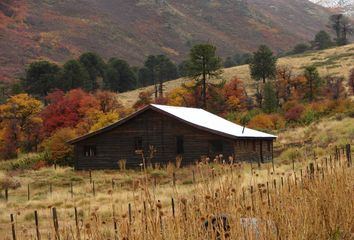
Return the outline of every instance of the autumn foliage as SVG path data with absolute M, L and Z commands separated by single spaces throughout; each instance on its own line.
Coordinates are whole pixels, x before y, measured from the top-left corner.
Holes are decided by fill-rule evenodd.
M 201 107 L 203 102 L 201 97 L 202 89 L 199 83 L 195 81 L 186 81 L 183 85 L 174 89 L 155 99 L 151 91 L 142 91 L 132 109 L 126 107 L 121 104 L 116 93 L 99 90 L 91 94 L 81 89 L 75 89 L 65 92 L 58 90 L 51 92 L 41 101 L 25 93 L 17 94 L 9 97 L 6 102 L 0 105 L 0 159 L 16 158 L 19 153 L 37 151 L 45 151 L 52 161 L 62 161 L 70 158 L 72 147 L 66 143 L 70 139 L 103 128 L 132 113 L 133 109 L 138 110 L 152 103 L 191 107 Z M 207 110 L 241 125 L 266 131 L 283 129 L 288 126 L 310 124 L 322 117 L 337 114 L 354 116 L 354 102 L 349 98 L 353 76 L 353 70 L 349 77 L 349 89 L 345 85 L 345 79 L 338 77 L 329 76 L 320 79 L 313 67 L 309 73 L 295 75 L 289 67 L 278 67 L 276 79 L 263 85 L 259 85 L 258 93 L 262 95 L 263 107 L 255 106 L 255 95 L 249 95 L 245 89 L 241 79 L 234 77 L 229 82 L 210 83 L 206 92 Z M 310 86 L 318 81 L 316 88 Z
M 119 101 L 116 94 L 108 91 L 98 91 L 94 94 L 88 93 L 80 89 L 75 89 L 65 93 L 61 90 L 57 90 L 48 94 L 45 99 L 46 106 L 40 101 L 27 94 L 21 94 L 15 95 L 9 98 L 6 103 L 0 105 L 0 158 L 4 159 L 15 158 L 19 152 L 26 152 L 37 151 L 40 143 L 42 142 L 41 149 L 47 151 L 51 158 L 56 160 L 60 160 L 69 155 L 69 147 L 66 143 L 70 138 L 93 131 L 106 126 L 115 122 L 129 114 L 131 110 L 123 107 Z

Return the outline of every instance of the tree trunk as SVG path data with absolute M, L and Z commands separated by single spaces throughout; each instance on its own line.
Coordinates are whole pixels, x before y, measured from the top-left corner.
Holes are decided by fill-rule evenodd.
M 154 93 L 155 101 L 158 97 L 158 89 L 155 77 L 155 73 L 154 69 L 151 69 L 151 79 L 153 83 L 154 87 Z
M 163 81 L 164 80 L 160 79 L 159 84 L 159 97 L 162 98 L 163 96 Z
M 203 71 L 202 86 L 202 90 L 203 104 L 202 108 L 205 109 L 207 109 L 206 96 L 206 71 L 205 60 L 203 57 Z

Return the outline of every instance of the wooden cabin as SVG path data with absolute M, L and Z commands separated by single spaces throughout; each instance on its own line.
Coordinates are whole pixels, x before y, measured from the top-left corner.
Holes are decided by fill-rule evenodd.
M 204 157 L 211 161 L 222 154 L 222 159 L 226 162 L 248 161 L 261 162 L 270 161 L 273 156 L 273 142 L 276 136 L 240 126 L 204 110 L 195 108 L 177 107 L 152 104 L 109 126 L 70 141 L 74 146 L 74 162 L 76 170 L 103 169 L 117 169 L 119 160 L 126 161 L 126 168 L 139 168 L 143 162 L 142 153 L 147 160 L 153 146 L 153 156 L 150 163 L 164 165 L 170 162 L 175 163 L 176 158 L 182 159 L 182 165 L 192 164 Z

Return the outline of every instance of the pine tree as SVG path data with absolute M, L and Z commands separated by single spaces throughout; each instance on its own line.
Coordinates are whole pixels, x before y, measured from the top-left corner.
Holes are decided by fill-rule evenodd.
M 36 95 L 42 97 L 46 96 L 51 90 L 57 87 L 60 70 L 59 66 L 53 63 L 46 61 L 38 61 L 30 64 L 28 69 L 26 71 L 26 75 L 22 82 L 25 91 L 31 94 Z
M 307 81 L 307 91 L 306 95 L 307 95 L 309 101 L 311 102 L 315 99 L 315 95 L 321 84 L 322 79 L 321 79 L 317 69 L 313 66 L 309 66 L 305 68 L 304 75 Z
M 333 41 L 332 43 L 330 35 L 326 32 L 322 30 L 323 31 L 319 31 L 316 35 L 313 43 L 314 47 L 315 48 L 320 50 L 329 48 L 329 47 L 333 46 Z
M 272 113 L 276 111 L 278 107 L 278 100 L 277 100 L 275 91 L 271 83 L 269 83 L 269 82 L 265 84 L 264 89 L 264 99 L 263 108 L 264 112 L 268 113 Z
M 103 78 L 105 69 L 105 64 L 103 60 L 100 56 L 96 54 L 91 52 L 87 52 L 87 53 L 82 54 L 79 59 L 80 62 L 87 72 L 88 72 L 90 84 L 89 85 L 90 89 L 86 89 L 89 91 L 93 91 L 99 88 L 98 78 Z
M 264 84 L 265 83 L 267 79 L 271 79 L 275 78 L 276 74 L 276 64 L 277 60 L 273 53 L 267 46 L 263 45 L 261 45 L 258 50 L 258 51 L 253 54 L 253 56 L 252 60 L 250 64 L 250 70 L 252 78 L 256 80 L 257 81 L 262 80 Z
M 206 100 L 207 88 L 207 80 L 213 77 L 219 77 L 221 73 L 221 60 L 216 54 L 216 47 L 212 45 L 208 44 L 200 44 L 195 46 L 190 50 L 189 72 L 189 76 L 193 78 L 196 82 L 202 86 L 202 97 L 203 103 L 202 108 L 207 108 Z

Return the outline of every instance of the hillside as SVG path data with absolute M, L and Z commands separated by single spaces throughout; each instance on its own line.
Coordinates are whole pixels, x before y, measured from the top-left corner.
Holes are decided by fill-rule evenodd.
M 11 80 L 21 76 L 26 65 L 33 60 L 46 59 L 61 63 L 86 51 L 95 51 L 107 59 L 114 56 L 128 60 L 132 64 L 141 64 L 146 55 L 164 53 L 176 61 L 184 59 L 190 48 L 195 42 L 208 41 L 218 46 L 220 56 L 228 56 L 241 51 L 253 51 L 259 44 L 267 44 L 277 51 L 287 50 L 297 43 L 312 39 L 315 32 L 326 27 L 328 21 L 329 11 L 322 7 L 305 0 L 236 0 L 228 1 L 212 0 L 208 1 L 202 0 L 189 1 L 185 0 L 174 1 L 168 0 L 115 0 L 85 0 L 58 1 L 48 0 L 43 1 L 29 0 L 6 0 L 0 2 L 0 80 Z
M 325 7 L 331 8 L 342 11 L 343 12 L 348 15 L 353 16 L 354 14 L 354 1 L 352 0 L 310 0 L 315 3 L 316 3 Z
M 302 54 L 281 58 L 277 61 L 279 66 L 290 66 L 293 70 L 294 74 L 301 72 L 305 66 L 312 65 L 316 66 L 322 76 L 332 75 L 348 77 L 350 69 L 354 68 L 354 44 L 350 44 L 345 46 L 328 49 L 326 50 L 309 52 Z M 253 93 L 255 89 L 253 85 L 255 83 L 251 79 L 248 65 L 239 66 L 225 69 L 224 68 L 223 79 L 228 80 L 235 76 L 239 77 L 243 82 L 249 94 Z M 152 87 L 147 87 L 119 94 L 121 100 L 126 106 L 130 106 L 138 99 L 139 92 L 148 90 L 152 90 Z M 165 92 L 180 86 L 186 79 L 181 78 L 176 80 L 170 81 L 165 83 Z

